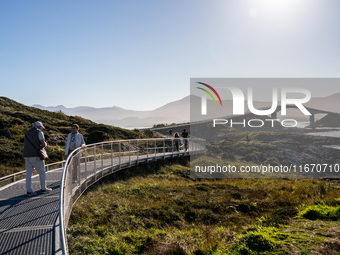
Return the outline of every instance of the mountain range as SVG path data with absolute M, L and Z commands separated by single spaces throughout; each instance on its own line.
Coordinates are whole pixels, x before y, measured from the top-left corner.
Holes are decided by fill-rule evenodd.
M 68 115 L 77 115 L 95 122 L 127 128 L 144 127 L 151 127 L 155 124 L 168 123 L 166 124 L 190 122 L 190 101 L 193 100 L 192 103 L 201 100 L 199 97 L 191 95 L 165 105 L 154 110 L 146 111 L 127 110 L 116 106 L 111 107 L 97 108 L 86 106 L 81 106 L 73 108 L 67 108 L 62 105 L 45 107 L 40 105 L 32 105 L 32 107 L 50 111 L 61 111 Z M 317 109 L 320 109 L 333 112 L 340 112 L 340 92 L 326 97 L 316 97 L 311 99 L 305 106 Z M 215 108 L 213 117 L 227 116 L 232 114 L 232 100 L 223 100 L 223 105 L 228 106 L 223 109 Z M 303 115 L 298 109 L 287 109 L 288 116 L 283 117 L 297 118 L 300 120 L 308 121 L 308 117 Z M 267 106 L 271 106 L 271 102 L 262 102 L 254 101 L 254 107 L 258 108 Z M 212 100 L 208 100 L 208 108 L 214 104 Z M 316 115 L 316 119 L 319 119 L 325 115 L 319 114 L 321 115 Z M 249 108 L 245 104 L 245 111 Z M 283 118 L 282 116 L 278 115 L 278 118 Z
M 41 105 L 32 105 L 32 107 L 50 111 L 61 111 L 68 115 L 76 115 L 100 123 L 122 127 L 126 128 L 145 127 L 152 127 L 154 124 L 165 123 L 169 124 L 176 123 L 188 122 L 190 113 L 190 96 L 189 96 L 177 101 L 171 102 L 154 110 L 146 111 L 127 110 L 116 106 L 111 107 L 97 108 L 85 106 L 81 106 L 73 108 L 67 108 L 62 105 L 45 107 Z

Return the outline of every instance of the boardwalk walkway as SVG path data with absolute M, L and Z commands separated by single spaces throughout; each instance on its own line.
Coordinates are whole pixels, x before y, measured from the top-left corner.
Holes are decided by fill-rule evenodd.
M 47 177 L 46 182 L 48 188 L 53 188 L 52 192 L 45 194 L 40 193 L 40 184 L 38 175 L 32 177 L 32 187 L 36 194 L 31 197 L 26 197 L 25 179 L 15 182 L 4 187 L 0 188 L 0 254 L 26 255 L 35 255 L 62 254 L 60 226 L 59 222 L 60 192 L 61 178 L 63 169 L 59 168 L 46 173 Z M 65 180 L 65 194 L 72 198 L 74 195 L 84 191 L 84 187 L 88 183 L 92 184 L 104 176 L 124 168 L 128 168 L 132 166 L 140 163 L 187 155 L 194 152 L 191 148 L 188 153 L 183 151 L 177 152 L 161 152 L 154 149 L 154 153 L 145 153 L 145 150 L 140 156 L 135 154 L 136 147 L 129 146 L 129 154 L 119 152 L 119 157 L 113 157 L 114 153 L 111 148 L 111 157 L 104 158 L 103 147 L 101 145 L 102 153 L 98 160 L 94 161 L 97 156 L 92 156 L 92 161 L 84 161 L 79 164 L 79 171 L 80 177 L 76 183 Z M 67 202 L 64 195 L 64 207 Z M 68 218 L 64 227 L 67 227 Z
M 0 189 L 0 254 L 31 255 L 35 254 L 40 255 L 55 254 L 56 249 L 60 249 L 60 247 L 55 247 L 59 239 L 59 202 L 60 184 L 62 169 L 47 172 L 47 187 L 54 189 L 49 194 L 40 194 L 40 191 L 36 192 L 36 195 L 29 197 L 25 196 L 26 192 L 25 179 L 19 181 Z M 37 175 L 32 178 L 32 186 L 33 190 L 40 190 L 39 176 Z

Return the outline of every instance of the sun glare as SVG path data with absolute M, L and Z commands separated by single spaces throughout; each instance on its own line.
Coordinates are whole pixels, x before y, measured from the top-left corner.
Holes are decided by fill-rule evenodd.
M 295 7 L 299 1 L 297 0 L 262 0 L 261 2 L 260 0 L 263 9 L 269 12 L 283 12 L 288 11 Z
M 249 1 L 250 6 L 249 12 L 250 16 L 264 15 L 277 16 L 284 15 L 288 13 L 294 12 L 297 8 L 303 1 L 304 0 L 251 0 L 253 1 Z
M 303 17 L 304 7 L 308 6 L 306 0 L 248 0 L 248 15 L 253 18 L 263 23 L 266 27 L 270 26 L 274 27 L 278 25 L 282 28 L 284 26 L 290 27 L 298 22 Z

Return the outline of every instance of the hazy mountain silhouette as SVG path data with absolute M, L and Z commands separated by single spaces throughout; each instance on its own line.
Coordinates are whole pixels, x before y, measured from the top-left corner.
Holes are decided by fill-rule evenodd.
M 201 98 L 196 96 L 188 96 L 179 100 L 165 104 L 165 105 L 154 110 L 146 111 L 127 110 L 117 106 L 101 108 L 97 108 L 85 106 L 81 106 L 72 108 L 67 108 L 62 105 L 45 107 L 40 105 L 32 105 L 37 108 L 52 111 L 61 111 L 69 115 L 76 115 L 100 123 L 129 128 L 138 127 L 151 127 L 155 124 L 166 123 L 181 123 L 190 121 L 190 100 L 193 100 L 194 105 L 199 105 Z M 312 108 L 325 110 L 333 112 L 340 112 L 340 106 L 338 102 L 340 101 L 340 93 L 337 93 L 330 96 L 324 97 L 317 97 L 313 98 L 305 105 Z M 214 103 L 212 100 L 208 100 L 208 109 L 213 109 L 213 117 L 217 118 L 219 117 L 231 115 L 233 107 L 232 100 L 223 100 L 222 103 L 224 107 L 214 107 Z M 287 116 L 282 116 L 278 113 L 278 118 L 296 118 L 300 120 L 308 120 L 308 116 L 303 115 L 299 109 L 287 109 Z M 257 109 L 267 106 L 271 106 L 272 102 L 264 102 L 254 101 L 254 107 Z M 203 119 L 204 116 L 194 116 L 195 120 Z M 325 115 L 315 115 L 318 120 Z M 245 102 L 245 111 L 249 110 Z
M 51 111 L 61 111 L 69 115 L 74 115 L 93 120 L 98 123 L 100 123 L 129 128 L 136 127 L 151 127 L 155 124 L 164 123 L 177 123 L 189 121 L 190 109 L 190 95 L 180 100 L 173 102 L 167 104 L 154 110 L 148 111 L 137 111 L 124 109 L 116 106 L 102 108 L 98 108 L 83 106 L 72 108 L 67 108 L 62 105 L 56 106 L 49 106 L 47 107 L 39 105 L 33 105 L 33 107 Z

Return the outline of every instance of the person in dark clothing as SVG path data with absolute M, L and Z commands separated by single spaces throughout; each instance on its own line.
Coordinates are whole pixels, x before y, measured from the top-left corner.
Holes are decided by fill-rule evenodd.
M 176 149 L 176 151 L 179 151 L 180 137 L 178 133 L 176 132 L 174 135 L 174 141 Z
M 188 139 L 187 139 L 189 136 L 188 131 L 187 133 L 186 129 L 183 129 L 183 131 L 181 135 L 184 139 L 184 150 L 187 151 L 188 151 Z
M 170 138 L 172 135 L 172 129 L 171 129 L 168 131 L 169 133 Z

